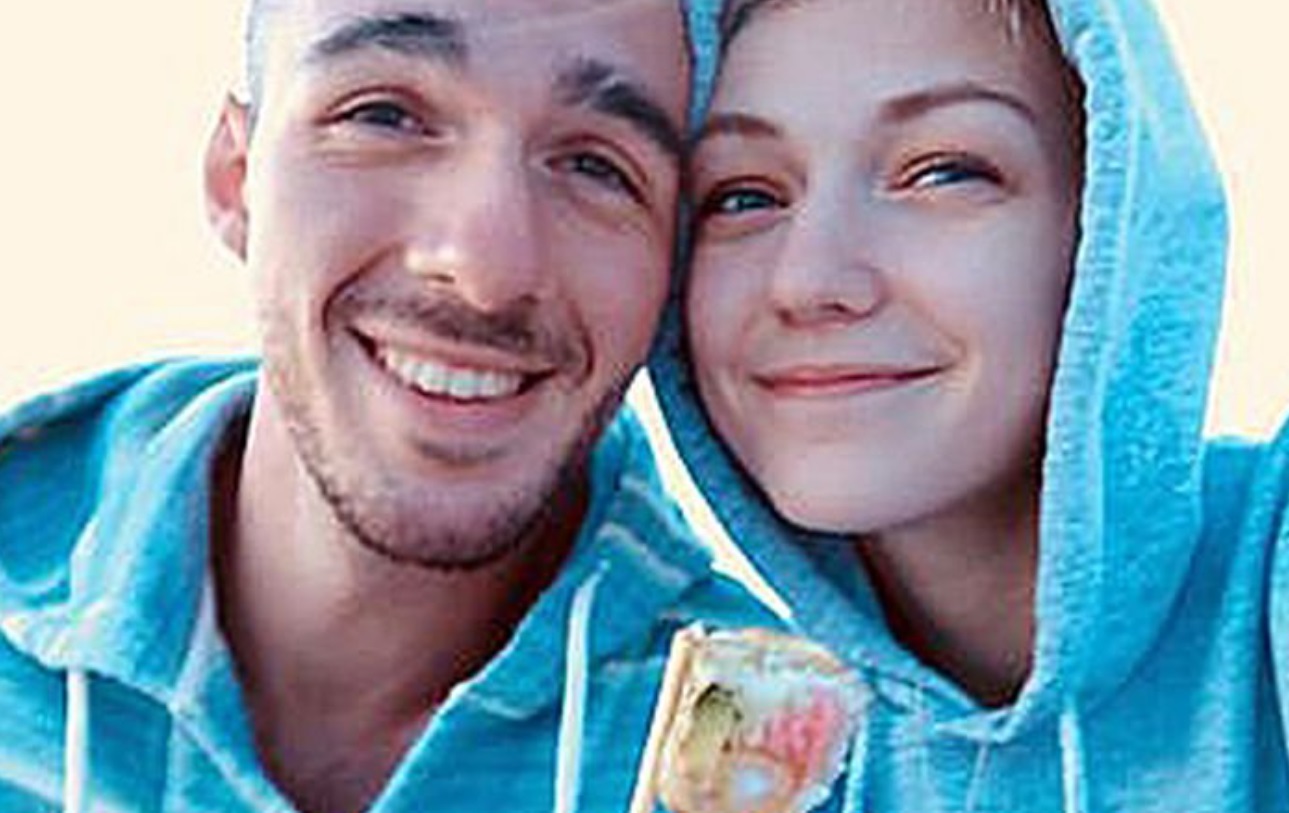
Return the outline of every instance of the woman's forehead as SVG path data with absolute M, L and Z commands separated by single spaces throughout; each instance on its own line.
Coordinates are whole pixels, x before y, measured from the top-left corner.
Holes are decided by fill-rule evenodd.
M 996 12 L 984 8 L 989 0 L 970 0 L 967 4 L 950 0 L 768 0 L 752 7 L 759 18 L 744 28 L 726 51 L 716 91 L 715 107 L 771 106 L 777 98 L 797 105 L 805 98 L 846 98 L 852 107 L 868 99 L 917 93 L 922 87 L 971 82 L 1018 96 L 1042 114 L 1064 112 L 1069 96 L 1068 69 L 1043 19 L 1027 25 L 1017 36 L 998 22 Z

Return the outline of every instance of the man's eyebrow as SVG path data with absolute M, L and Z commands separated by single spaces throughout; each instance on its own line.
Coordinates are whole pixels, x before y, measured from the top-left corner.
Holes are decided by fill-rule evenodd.
M 1015 95 L 971 81 L 965 81 L 940 85 L 902 95 L 884 103 L 880 114 L 882 121 L 900 123 L 924 115 L 939 108 L 959 104 L 985 102 L 1003 106 L 1034 125 L 1038 124 L 1038 116 L 1030 106 Z
M 679 162 L 683 156 L 684 146 L 680 128 L 642 84 L 624 75 L 610 64 L 596 59 L 580 59 L 558 74 L 555 85 L 559 101 L 570 106 L 586 106 L 598 112 L 622 119 L 652 141 L 670 157 Z
M 755 115 L 741 112 L 730 112 L 728 113 L 714 113 L 707 118 L 696 137 L 696 142 L 701 142 L 712 137 L 729 135 L 747 138 L 781 138 L 783 134 L 781 129 L 777 124 Z
M 460 65 L 465 63 L 468 52 L 462 23 L 455 18 L 424 13 L 401 13 L 390 15 L 356 17 L 344 22 L 308 48 L 305 58 L 306 63 L 317 63 L 369 49 L 379 49 L 433 61 Z

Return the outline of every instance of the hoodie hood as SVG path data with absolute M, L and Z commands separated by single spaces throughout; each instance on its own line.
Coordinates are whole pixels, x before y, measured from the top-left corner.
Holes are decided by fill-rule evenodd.
M 1158 18 L 1147 0 L 1050 0 L 1050 10 L 1062 49 L 1085 83 L 1086 143 L 1079 244 L 1050 400 L 1043 477 L 1035 650 L 1031 675 L 1012 707 L 984 711 L 948 681 L 917 662 L 893 641 L 871 596 L 865 603 L 858 560 L 843 541 L 785 525 L 733 461 L 706 421 L 688 365 L 678 296 L 672 302 L 649 366 L 676 446 L 730 536 L 792 612 L 792 626 L 824 643 L 866 674 L 880 692 L 897 704 L 928 702 L 939 731 L 979 742 L 1004 742 L 1035 726 L 1060 724 L 1061 739 L 1077 745 L 1077 712 L 1089 710 L 1125 681 L 1156 642 L 1181 591 L 1200 535 L 1203 413 L 1222 301 L 1227 221 L 1221 185 Z
M 201 609 L 205 586 L 209 502 L 208 473 L 228 426 L 249 409 L 254 387 L 254 366 L 247 360 L 226 363 L 148 364 L 116 371 L 23 404 L 0 420 L 0 587 L 0 622 L 11 641 L 49 669 L 85 668 L 160 696 L 176 680 L 186 639 Z M 175 483 L 192 484 L 177 493 Z

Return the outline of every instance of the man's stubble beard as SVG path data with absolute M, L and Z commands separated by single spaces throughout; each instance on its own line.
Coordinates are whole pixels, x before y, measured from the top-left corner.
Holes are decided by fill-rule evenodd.
M 399 507 L 409 496 L 396 485 L 361 469 L 361 463 L 347 467 L 341 459 L 345 454 L 330 443 L 312 404 L 309 382 L 294 346 L 281 329 L 282 323 L 269 317 L 265 332 L 264 362 L 265 380 L 282 416 L 299 461 L 340 526 L 363 548 L 391 562 L 441 572 L 465 572 L 483 569 L 510 556 L 538 537 L 556 511 L 575 503 L 566 496 L 583 480 L 591 450 L 621 403 L 631 377 L 630 372 L 614 383 L 599 401 L 580 420 L 578 429 L 562 453 L 542 463 L 544 470 L 522 484 L 498 495 L 492 511 L 478 512 L 457 527 L 445 527 L 426 520 L 424 513 Z

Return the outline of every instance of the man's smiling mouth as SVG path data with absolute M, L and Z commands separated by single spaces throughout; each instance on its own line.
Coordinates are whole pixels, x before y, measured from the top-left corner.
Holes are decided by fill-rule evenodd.
M 374 348 L 373 356 L 388 373 L 406 387 L 426 396 L 466 403 L 482 403 L 507 399 L 518 395 L 544 376 L 528 374 L 511 370 L 455 364 L 387 345 L 379 345 Z

